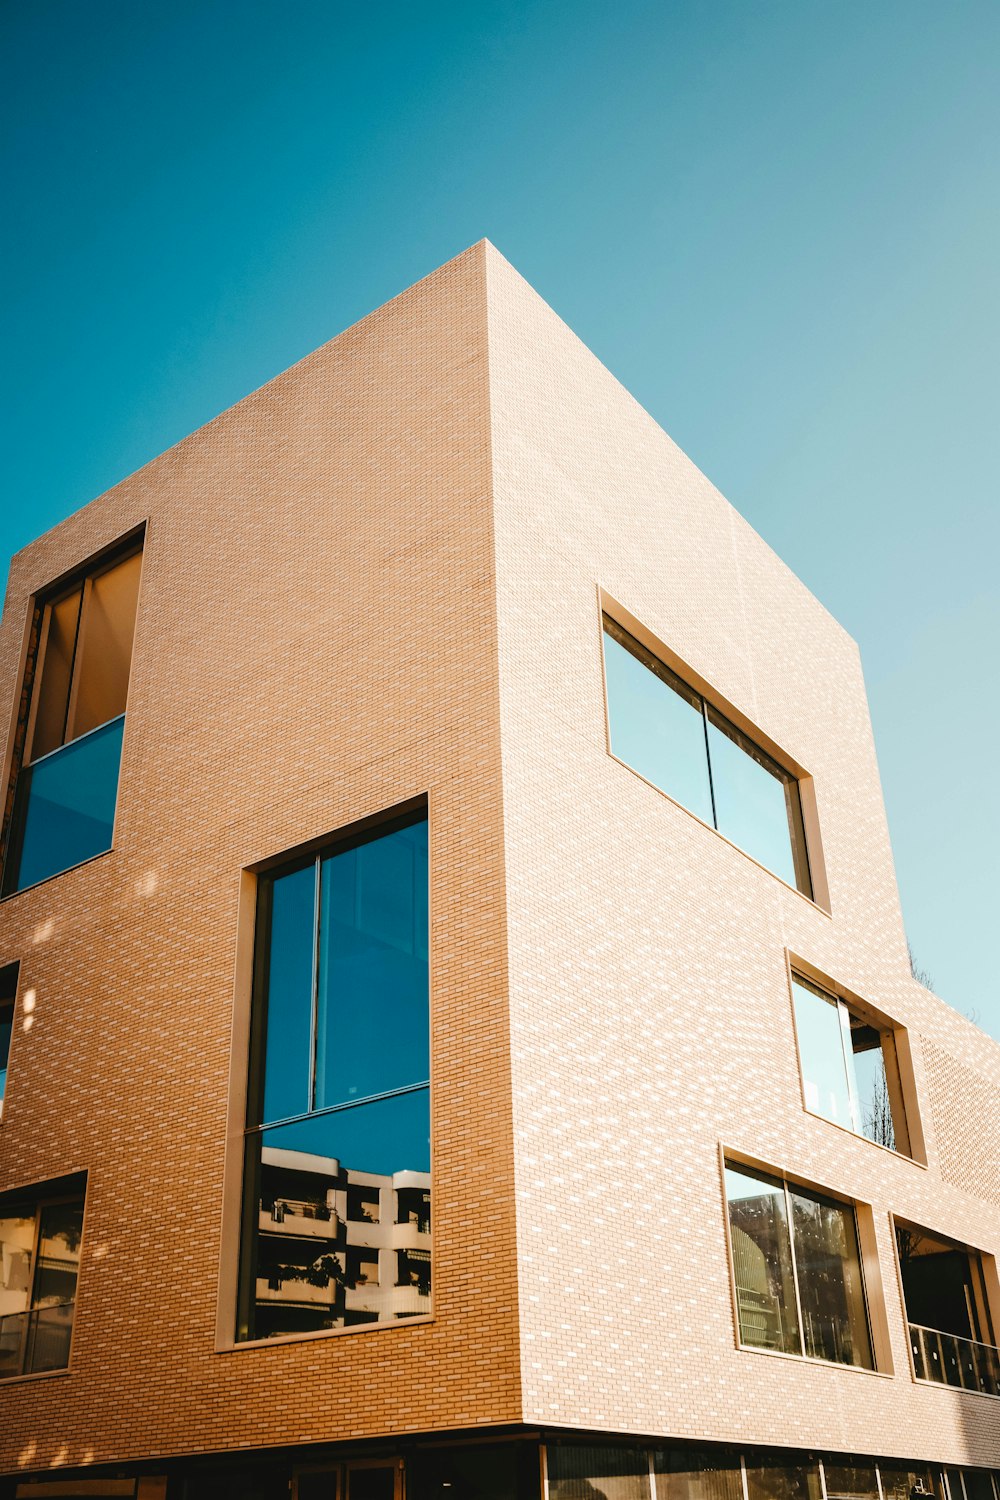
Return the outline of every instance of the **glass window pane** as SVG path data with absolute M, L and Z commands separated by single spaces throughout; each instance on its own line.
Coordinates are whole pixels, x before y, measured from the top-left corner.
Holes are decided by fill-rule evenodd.
M 47 758 L 23 770 L 18 778 L 14 819 L 21 832 L 12 849 L 5 881 L 5 891 L 21 890 L 111 849 L 124 721 L 123 717 L 50 754 Z
M 86 594 L 77 662 L 75 666 L 76 698 L 71 737 L 77 737 L 125 712 L 141 566 L 141 553 L 136 553 L 94 577 Z
M 427 925 L 427 826 L 423 821 L 322 861 L 315 1105 L 317 1109 L 425 1081 L 429 1073 Z
M 896 1143 L 882 1042 L 878 1031 L 853 1017 L 851 1023 L 852 1058 L 859 1115 L 858 1130 L 869 1139 L 895 1151 Z
M 853 1130 L 851 1099 L 839 1004 L 833 998 L 820 993 L 793 976 L 793 996 L 797 1036 L 806 1105 L 809 1110 Z
M 409 1500 L 516 1500 L 538 1495 L 538 1450 L 530 1451 L 525 1444 L 508 1443 L 457 1445 L 426 1449 L 415 1447 L 406 1462 L 406 1493 Z M 519 1467 L 524 1465 L 525 1458 L 533 1461 L 532 1485 L 519 1488 Z
M 798 795 L 794 778 L 780 768 L 722 716 L 709 706 L 708 713 L 708 733 L 712 780 L 718 829 L 728 838 L 792 886 L 798 885 L 793 851 L 790 798 Z
M 710 825 L 714 823 L 700 698 L 617 627 L 607 621 L 604 642 L 610 737 L 612 753 Z
M 850 1206 L 790 1186 L 796 1266 L 801 1307 L 805 1353 L 811 1357 L 872 1368 L 872 1355 L 858 1249 L 854 1211 Z
M 896 1462 L 880 1460 L 878 1464 L 885 1500 L 909 1500 L 913 1490 L 930 1495 L 941 1496 L 942 1490 L 938 1472 L 912 1461 Z
M 71 594 L 47 607 L 45 644 L 36 684 L 37 706 L 30 755 L 35 760 L 51 752 L 63 743 L 66 732 L 71 677 L 83 586 L 78 586 Z
M 245 1337 L 260 1338 L 416 1316 L 430 1312 L 431 1271 L 429 1090 L 420 1091 L 307 1119 L 247 1136 L 247 1188 L 253 1199 L 247 1206 L 243 1271 L 247 1312 Z M 349 1205 L 358 1187 L 378 1195 L 382 1208 L 377 1218 L 350 1218 Z M 411 1211 L 418 1199 L 423 1211 Z
M 824 1470 L 828 1500 L 879 1500 L 877 1481 L 874 1460 L 860 1458 L 852 1462 L 842 1461 L 838 1462 L 824 1461 Z
M 654 1462 L 657 1500 L 743 1500 L 741 1470 L 738 1454 L 720 1450 L 693 1450 L 682 1447 L 655 1451 Z
M 801 1353 L 792 1270 L 790 1238 L 783 1183 L 727 1164 L 725 1174 L 741 1340 L 745 1344 L 792 1353 Z
M 966 1500 L 994 1500 L 989 1472 L 983 1469 L 965 1469 L 963 1473 L 966 1495 Z M 960 1494 L 955 1497 L 953 1492 L 953 1500 L 961 1500 Z
M 83 1222 L 83 1204 L 77 1203 L 48 1204 L 41 1210 L 37 1259 L 35 1270 L 32 1304 L 35 1309 L 71 1303 L 75 1297 Z
M 650 1500 L 648 1450 L 636 1447 L 589 1447 L 566 1444 L 552 1444 L 547 1449 L 547 1460 L 550 1500 L 638 1500 Z
M 750 1500 L 820 1500 L 821 1491 L 818 1468 L 815 1463 L 804 1464 L 791 1454 L 784 1462 L 778 1456 L 769 1456 L 761 1461 L 748 1455 L 746 1465 L 748 1496 Z
M 266 1048 L 262 1113 L 253 1117 L 251 1123 L 281 1119 L 307 1112 L 311 1107 L 310 1086 L 312 1031 L 316 872 L 314 863 L 272 881 L 266 980 Z

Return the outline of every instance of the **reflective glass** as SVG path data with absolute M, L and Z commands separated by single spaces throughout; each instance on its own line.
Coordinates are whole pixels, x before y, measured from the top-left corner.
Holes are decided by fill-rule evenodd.
M 938 1472 L 915 1462 L 896 1462 L 879 1460 L 878 1467 L 885 1500 L 910 1500 L 912 1491 L 938 1496 L 943 1493 Z
M 883 1047 L 879 1034 L 874 1028 L 851 1022 L 852 1053 L 858 1113 L 857 1130 L 867 1138 L 890 1149 L 897 1150 Z
M 589 1447 L 572 1444 L 553 1444 L 546 1449 L 550 1500 L 650 1500 L 649 1460 L 647 1450 L 633 1447 Z
M 477 1443 L 429 1448 L 415 1446 L 406 1458 L 406 1494 L 409 1500 L 519 1500 L 530 1500 L 538 1495 L 538 1454 L 536 1445 L 506 1442 L 493 1444 Z M 527 1484 L 518 1480 L 526 1469 Z
M 718 831 L 792 886 L 797 884 L 790 821 L 789 797 L 798 795 L 794 778 L 781 770 L 730 723 L 709 707 L 707 711 L 709 752 Z
M 307 1112 L 311 1107 L 310 1091 L 315 930 L 315 863 L 310 863 L 307 867 L 275 879 L 271 884 L 266 983 L 266 1051 L 262 1113 L 257 1114 L 251 1123 L 281 1119 Z
M 980 1469 L 964 1469 L 963 1474 L 966 1496 L 966 1500 L 994 1500 L 990 1476 L 986 1470 Z M 953 1495 L 953 1500 L 961 1500 L 961 1495 Z
M 714 825 L 700 696 L 691 691 L 614 624 L 607 621 L 604 636 L 607 693 L 611 747 L 613 754 L 709 824 Z
M 654 1452 L 654 1465 L 656 1476 L 656 1500 L 743 1500 L 741 1470 L 738 1454 L 721 1450 L 698 1450 L 672 1448 Z
M 248 1184 L 254 1184 L 247 1221 L 252 1243 L 244 1261 L 245 1289 L 245 1338 L 262 1338 L 421 1315 L 430 1311 L 431 1269 L 429 1091 L 424 1089 L 393 1098 L 311 1117 L 247 1137 Z M 381 1205 L 375 1217 L 352 1218 L 348 1215 L 359 1188 Z
M 871 1368 L 873 1364 L 853 1207 L 790 1186 L 795 1255 L 805 1352 L 810 1357 Z
M 840 1008 L 836 1000 L 816 991 L 793 975 L 793 993 L 796 1028 L 806 1106 L 810 1111 L 853 1130 L 852 1106 Z
M 770 1456 L 757 1462 L 748 1454 L 746 1465 L 748 1500 L 820 1500 L 821 1490 L 818 1465 L 814 1463 L 805 1464 L 796 1461 L 793 1454 L 783 1463 L 779 1458 Z
M 13 826 L 19 830 L 5 873 L 5 892 L 24 889 L 111 849 L 124 722 L 124 715 L 22 770 L 18 777 Z
M 741 1343 L 797 1354 L 801 1352 L 792 1268 L 791 1246 L 784 1188 L 782 1182 L 727 1164 L 725 1174 Z
M 427 824 L 422 822 L 323 860 L 321 879 L 315 1109 L 426 1081 L 429 1073 L 427 933 Z
M 827 1500 L 879 1500 L 878 1485 L 874 1461 L 870 1459 L 858 1459 L 853 1463 L 842 1461 L 838 1463 L 824 1460 L 824 1473 L 826 1485 Z

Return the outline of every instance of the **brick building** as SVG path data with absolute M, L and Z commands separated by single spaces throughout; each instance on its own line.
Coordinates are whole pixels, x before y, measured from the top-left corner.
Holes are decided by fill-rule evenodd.
M 3 897 L 0 922 L 0 1494 L 382 1500 L 896 1500 L 1000 1500 L 1000 1047 L 911 978 L 858 652 L 848 636 L 648 416 L 487 243 L 443 267 L 64 522 L 14 558 L 0 637 L 0 691 L 7 706 Z

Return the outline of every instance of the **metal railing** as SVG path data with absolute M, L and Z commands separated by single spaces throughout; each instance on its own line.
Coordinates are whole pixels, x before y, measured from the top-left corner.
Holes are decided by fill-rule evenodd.
M 0 1317 L 0 1378 L 65 1368 L 68 1364 L 75 1303 L 71 1301 Z
M 919 1325 L 909 1324 L 909 1331 L 916 1378 L 1000 1398 L 1000 1351 L 996 1347 Z

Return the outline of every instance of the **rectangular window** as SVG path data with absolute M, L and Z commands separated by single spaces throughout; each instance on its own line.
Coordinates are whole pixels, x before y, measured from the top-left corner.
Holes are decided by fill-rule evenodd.
M 111 849 L 120 759 L 141 564 L 141 549 L 133 545 L 126 555 L 118 554 L 38 603 L 37 648 L 29 665 L 30 702 L 16 757 L 19 763 L 5 855 L 3 895 L 24 889 Z
M 793 972 L 792 987 L 796 1033 L 806 1109 L 901 1154 L 910 1154 L 909 1136 L 893 1027 L 870 1022 L 841 998 Z
M 53 1183 L 44 1194 L 8 1194 L 0 1198 L 0 1379 L 66 1368 L 69 1360 L 83 1224 L 84 1190 L 82 1178 Z
M 853 1206 L 727 1160 L 725 1177 L 741 1344 L 871 1369 L 874 1364 Z
M 896 1242 L 915 1377 L 1000 1398 L 1000 1360 L 982 1253 L 911 1224 L 895 1223 Z
M 16 962 L 0 968 L 0 1118 L 2 1118 L 14 1014 L 19 968 Z
M 422 815 L 393 822 L 259 878 L 238 1331 L 239 1339 L 259 1339 L 428 1314 L 431 1272 L 430 1214 L 427 821 Z
M 612 753 L 791 885 L 812 897 L 798 780 L 605 613 L 604 646 L 610 738 Z

